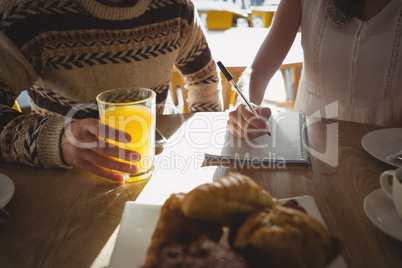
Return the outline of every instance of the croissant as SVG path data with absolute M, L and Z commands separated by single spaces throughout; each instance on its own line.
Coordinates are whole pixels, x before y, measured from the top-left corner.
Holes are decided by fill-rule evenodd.
M 343 244 L 337 239 L 330 235 L 322 224 L 307 214 L 303 208 L 294 199 L 282 204 L 269 193 L 260 188 L 251 178 L 238 173 L 230 173 L 225 177 L 212 183 L 200 185 L 188 193 L 172 194 L 162 207 L 159 219 L 152 238 L 151 244 L 148 250 L 144 268 L 163 267 L 213 267 L 212 263 L 221 263 L 223 268 L 227 266 L 236 267 L 227 260 L 233 259 L 239 267 L 251 267 L 255 268 L 264 267 L 324 267 L 332 261 L 339 253 Z M 220 240 L 223 226 L 229 227 L 229 233 L 225 239 L 227 248 L 223 249 Z
M 322 224 L 302 211 L 280 205 L 250 215 L 239 229 L 235 237 L 234 244 L 234 248 L 244 254 L 247 258 L 253 262 L 253 267 L 324 267 L 329 263 L 337 256 L 341 249 L 341 242 L 329 234 Z
M 222 235 L 222 226 L 213 223 L 195 219 L 191 219 L 184 216 L 181 210 L 181 205 L 184 194 L 180 193 L 176 194 L 172 194 L 165 202 L 161 209 L 160 216 L 153 234 L 150 247 L 148 249 L 144 267 L 157 267 L 158 259 L 161 256 L 160 251 L 167 245 L 171 243 L 176 243 L 186 245 L 190 244 L 201 236 L 205 235 L 214 241 L 218 241 Z
M 197 187 L 184 196 L 182 203 L 182 210 L 185 215 L 190 218 L 199 219 L 227 226 L 229 226 L 235 221 L 240 218 L 245 217 L 254 212 L 267 207 L 271 207 L 277 203 L 277 200 L 271 196 L 271 194 L 263 190 L 250 178 L 239 173 L 229 173 L 226 177 L 211 183 L 204 184 Z

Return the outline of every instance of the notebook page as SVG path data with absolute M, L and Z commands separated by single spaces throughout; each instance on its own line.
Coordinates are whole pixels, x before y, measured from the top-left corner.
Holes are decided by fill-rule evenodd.
M 222 159 L 228 159 L 238 161 L 272 162 L 303 163 L 308 164 L 308 156 L 303 142 L 304 136 L 304 114 L 297 112 L 280 113 L 271 117 L 269 121 L 271 136 L 264 135 L 252 140 L 246 140 L 239 139 L 230 134 L 228 127 L 224 136 L 220 143 L 222 147 L 208 150 L 205 155 L 207 158 Z

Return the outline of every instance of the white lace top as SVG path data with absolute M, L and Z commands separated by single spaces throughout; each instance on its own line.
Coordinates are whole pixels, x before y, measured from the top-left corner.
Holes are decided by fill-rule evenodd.
M 294 110 L 300 110 L 309 115 L 317 113 L 324 117 L 329 112 L 339 119 L 373 124 L 385 126 L 402 126 L 402 46 L 401 42 L 402 26 L 402 0 L 393 0 L 378 14 L 368 21 L 362 21 L 356 18 L 346 21 L 341 28 L 326 16 L 323 1 L 307 0 L 302 0 L 302 8 L 303 12 L 301 25 L 302 31 L 302 44 L 304 52 L 304 67 Z M 329 111 L 328 107 L 337 107 L 337 111 Z

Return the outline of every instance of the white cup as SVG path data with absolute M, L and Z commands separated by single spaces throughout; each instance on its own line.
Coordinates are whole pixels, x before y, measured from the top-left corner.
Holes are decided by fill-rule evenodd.
M 383 190 L 393 201 L 396 209 L 400 217 L 402 218 L 402 168 L 399 168 L 395 170 L 389 170 L 382 173 L 380 177 L 380 183 Z M 392 179 L 392 185 L 390 182 L 390 176 Z

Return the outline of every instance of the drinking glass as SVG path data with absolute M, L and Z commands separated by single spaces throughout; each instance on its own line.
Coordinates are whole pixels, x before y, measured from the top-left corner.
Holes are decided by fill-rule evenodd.
M 97 96 L 97 100 L 100 117 L 101 122 L 116 129 L 122 130 L 131 136 L 131 141 L 128 143 L 117 142 L 111 139 L 108 142 L 123 149 L 129 149 L 138 152 L 141 156 L 141 160 L 134 162 L 129 160 L 130 164 L 136 165 L 139 169 L 136 174 L 121 173 L 125 176 L 127 182 L 137 181 L 145 179 L 150 177 L 154 168 L 155 144 L 155 112 L 156 108 L 155 98 L 156 94 L 151 89 L 137 87 L 131 88 L 119 88 L 103 92 Z M 109 133 L 109 137 L 113 133 Z M 124 160 L 118 160 L 124 162 Z

